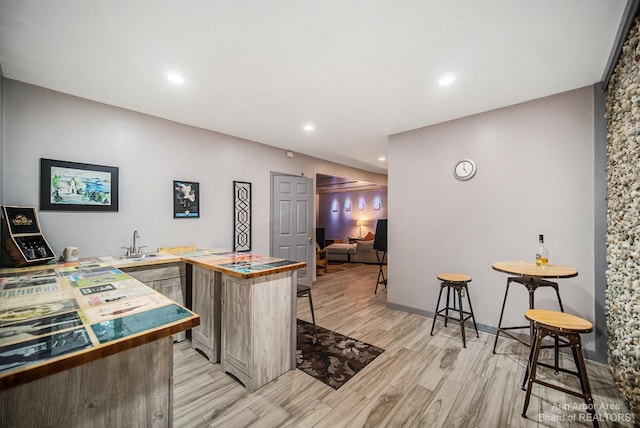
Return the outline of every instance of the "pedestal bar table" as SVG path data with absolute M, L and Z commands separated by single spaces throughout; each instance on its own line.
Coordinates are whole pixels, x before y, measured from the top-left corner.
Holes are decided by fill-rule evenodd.
M 551 287 L 555 290 L 560 308 L 563 313 L 564 311 L 557 282 L 547 281 L 546 278 L 569 278 L 577 276 L 578 272 L 575 268 L 554 264 L 550 264 L 545 267 L 539 266 L 532 262 L 512 261 L 498 262 L 492 264 L 493 269 L 497 271 L 517 276 L 508 278 L 494 345 L 493 352 L 495 354 L 498 338 L 500 333 L 504 334 L 514 339 L 527 346 L 530 346 L 533 335 L 533 325 L 504 327 L 502 326 L 502 322 L 508 294 L 511 283 L 516 282 L 526 287 L 529 295 L 529 309 L 534 309 L 534 295 L 536 290 L 541 287 Z M 509 330 L 525 329 L 529 327 L 530 331 L 529 343 L 511 333 Z

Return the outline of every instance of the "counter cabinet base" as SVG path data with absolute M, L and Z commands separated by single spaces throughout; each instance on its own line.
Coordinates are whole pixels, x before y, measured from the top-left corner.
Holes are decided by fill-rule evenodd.
M 192 299 L 190 308 L 201 316 L 201 322 L 199 326 L 195 327 L 191 330 L 191 345 L 193 349 L 197 349 L 205 355 L 211 363 L 218 363 L 220 360 L 220 319 L 221 277 L 221 273 L 200 267 L 196 266 L 192 268 L 191 291 Z
M 124 272 L 143 283 L 173 300 L 177 303 L 184 306 L 185 302 L 186 286 L 186 282 L 185 263 L 180 262 L 178 263 L 173 263 L 144 266 L 121 268 L 120 270 Z M 180 342 L 186 339 L 185 331 L 174 334 L 173 338 L 175 342 Z
M 264 277 L 241 279 L 222 274 L 221 325 L 221 353 L 220 358 L 221 370 L 234 376 L 241 381 L 250 393 L 292 369 L 291 362 L 295 355 L 295 341 L 292 348 L 291 332 L 295 325 L 295 318 L 291 318 L 292 306 L 295 302 L 292 293 L 294 276 L 290 271 Z
M 55 426 L 74 427 L 125 426 L 172 427 L 173 389 L 173 338 L 166 337 L 80 366 L 21 385 L 0 391 L 0 426 L 13 428 Z

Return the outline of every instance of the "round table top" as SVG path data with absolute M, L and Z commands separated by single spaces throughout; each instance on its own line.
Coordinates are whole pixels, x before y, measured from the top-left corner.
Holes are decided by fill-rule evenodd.
M 526 311 L 525 316 L 529 320 L 542 325 L 565 331 L 579 333 L 587 333 L 593 330 L 592 323 L 577 316 L 562 312 L 540 309 L 531 309 Z
M 545 278 L 568 278 L 577 276 L 578 272 L 575 268 L 554 264 L 547 265 L 545 270 L 542 266 L 537 266 L 534 262 L 512 261 L 508 261 L 506 262 L 495 262 L 492 266 L 494 270 L 510 274 Z
M 463 274 L 451 273 L 441 273 L 437 275 L 437 278 L 442 281 L 455 282 L 467 282 L 471 281 L 471 277 L 467 275 Z

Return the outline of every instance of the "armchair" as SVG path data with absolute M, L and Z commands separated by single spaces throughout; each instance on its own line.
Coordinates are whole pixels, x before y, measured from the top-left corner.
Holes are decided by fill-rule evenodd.
M 361 240 L 356 242 L 356 249 L 355 253 L 351 257 L 351 262 L 367 263 L 378 264 L 377 251 L 373 246 L 374 242 L 373 240 Z

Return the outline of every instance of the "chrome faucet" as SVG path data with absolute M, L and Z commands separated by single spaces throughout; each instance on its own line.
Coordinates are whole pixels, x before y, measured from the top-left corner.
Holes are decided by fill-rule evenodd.
M 134 230 L 133 235 L 133 242 L 132 246 L 131 253 L 136 254 L 140 251 L 139 250 L 136 246 L 136 238 L 140 238 L 140 237 L 137 230 Z
M 137 230 L 134 230 L 133 234 L 132 245 L 131 247 L 122 247 L 122 248 L 127 250 L 125 257 L 133 256 L 138 255 L 141 253 L 142 248 L 147 247 L 145 246 L 136 247 L 136 239 L 141 237 L 140 236 Z

